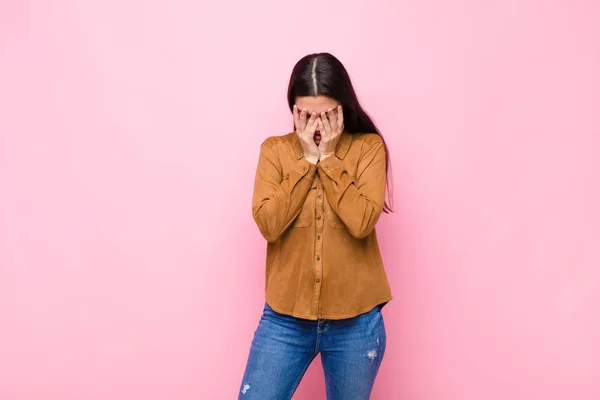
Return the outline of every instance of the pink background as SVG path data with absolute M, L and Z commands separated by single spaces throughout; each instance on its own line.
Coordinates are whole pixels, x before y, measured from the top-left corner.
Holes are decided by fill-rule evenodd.
M 374 390 L 373 399 L 450 400 L 597 400 L 600 390 L 600 2 L 591 0 L 437 1 L 222 2 L 83 1 L 2 1 L 0 14 L 0 400 L 236 399 L 251 342 L 263 305 L 265 243 L 251 218 L 250 199 L 259 146 L 266 136 L 286 133 L 292 127 L 284 95 L 293 64 L 306 53 L 332 51 L 348 67 L 362 102 L 383 131 L 392 153 L 397 213 L 381 218 L 378 229 L 394 299 L 384 310 L 389 343 Z M 324 381 L 318 357 L 298 389 L 296 399 L 324 398 Z

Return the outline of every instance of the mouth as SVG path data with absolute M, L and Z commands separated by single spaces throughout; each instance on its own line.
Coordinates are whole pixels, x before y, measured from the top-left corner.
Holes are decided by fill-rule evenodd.
M 316 141 L 320 141 L 321 139 L 321 134 L 318 132 L 317 131 L 314 135 L 314 140 Z

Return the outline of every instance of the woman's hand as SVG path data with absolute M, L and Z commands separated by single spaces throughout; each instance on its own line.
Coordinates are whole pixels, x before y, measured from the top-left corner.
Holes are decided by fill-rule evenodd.
M 317 126 L 316 113 L 313 112 L 309 120 L 306 120 L 307 114 L 307 110 L 303 109 L 301 113 L 298 112 L 298 108 L 295 104 L 293 107 L 293 111 L 295 130 L 304 151 L 305 158 L 311 163 L 315 164 L 319 161 L 320 155 L 319 147 L 316 144 L 314 140 L 314 134 Z
M 332 109 L 328 109 L 328 113 L 322 112 L 318 122 L 321 134 L 321 141 L 318 147 L 320 151 L 321 160 L 334 154 L 341 136 L 344 129 L 343 120 L 343 114 L 342 107 L 340 104 L 337 108 L 337 116 Z

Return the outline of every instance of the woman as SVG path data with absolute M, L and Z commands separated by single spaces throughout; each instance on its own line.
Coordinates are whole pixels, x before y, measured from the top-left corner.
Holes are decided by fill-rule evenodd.
M 310 363 L 320 353 L 325 375 L 327 400 L 360 400 L 369 398 L 386 346 L 386 334 L 381 308 L 393 298 L 382 263 L 374 227 L 382 211 L 391 211 L 385 197 L 389 159 L 385 143 L 374 124 L 359 104 L 347 72 L 339 60 L 327 52 L 305 56 L 294 67 L 288 89 L 288 103 L 293 114 L 295 131 L 286 135 L 269 137 L 262 143 L 255 181 L 252 209 L 255 221 L 267 242 L 265 307 L 252 343 L 238 399 L 282 400 L 291 398 Z

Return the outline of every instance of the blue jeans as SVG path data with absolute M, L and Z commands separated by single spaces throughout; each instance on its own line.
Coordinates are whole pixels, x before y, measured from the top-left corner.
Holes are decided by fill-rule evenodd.
M 327 400 L 368 400 L 385 351 L 386 343 L 386 332 L 380 307 L 376 306 L 371 310 L 355 317 L 338 320 L 320 319 L 316 321 L 298 318 L 276 312 L 266 302 L 258 327 L 255 332 L 240 390 L 238 400 L 280 400 L 291 399 L 307 369 L 316 355 L 320 353 L 325 376 Z

